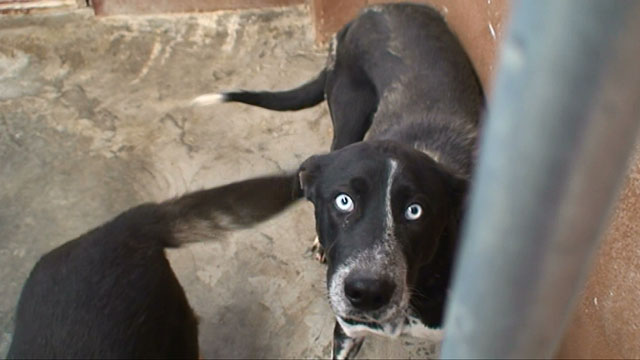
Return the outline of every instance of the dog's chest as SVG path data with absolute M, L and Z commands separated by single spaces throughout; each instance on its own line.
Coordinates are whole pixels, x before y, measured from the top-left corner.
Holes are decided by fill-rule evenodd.
M 444 334 L 442 329 L 435 328 L 431 328 L 425 325 L 422 321 L 417 318 L 413 317 L 408 317 L 405 325 L 402 332 L 402 335 L 421 339 L 428 340 L 435 342 L 440 342 L 442 339 Z
M 427 359 L 434 359 L 438 358 L 444 334 L 443 330 L 426 326 L 422 321 L 415 317 L 410 316 L 405 319 L 404 323 L 398 326 L 393 326 L 390 324 L 367 326 L 363 324 L 358 324 L 350 325 L 343 322 L 340 322 L 342 328 L 352 341 L 358 342 L 354 339 L 362 339 L 366 336 L 372 334 L 392 339 L 403 338 L 402 344 L 410 353 L 417 354 L 419 357 Z

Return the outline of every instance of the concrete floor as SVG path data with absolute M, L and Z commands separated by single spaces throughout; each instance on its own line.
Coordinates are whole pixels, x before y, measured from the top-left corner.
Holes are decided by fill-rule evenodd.
M 308 156 L 329 149 L 331 130 L 326 104 L 295 113 L 278 113 L 236 104 L 197 109 L 184 107 L 192 97 L 202 93 L 235 88 L 282 89 L 302 83 L 316 74 L 325 62 L 325 49 L 314 47 L 308 8 L 297 8 L 166 16 L 96 18 L 86 9 L 65 14 L 0 17 L 0 279 L 0 356 L 4 357 L 11 340 L 14 310 L 23 282 L 40 255 L 115 216 L 129 207 L 145 201 L 157 201 L 190 191 L 259 175 L 293 169 Z M 312 206 L 301 202 L 284 214 L 256 228 L 238 232 L 223 241 L 193 244 L 166 252 L 200 319 L 200 343 L 203 357 L 275 358 L 329 357 L 333 319 L 325 297 L 324 267 L 313 260 L 309 251 L 314 234 Z M 365 342 L 361 358 L 423 356 L 426 350 L 410 338 L 396 342 L 372 337 Z

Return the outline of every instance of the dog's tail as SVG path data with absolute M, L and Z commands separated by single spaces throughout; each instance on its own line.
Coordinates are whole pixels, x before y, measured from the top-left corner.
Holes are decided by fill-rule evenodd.
M 302 194 L 296 173 L 283 175 L 265 176 L 237 182 L 214 188 L 194 192 L 160 204 L 170 229 L 171 238 L 164 241 L 166 246 L 178 246 L 183 243 L 202 240 L 216 237 L 225 232 L 232 230 L 246 228 L 261 222 L 279 213 L 300 198 Z
M 273 92 L 262 91 L 258 92 L 250 91 L 245 91 L 205 94 L 197 97 L 190 103 L 195 106 L 204 106 L 217 103 L 232 102 L 239 102 L 264 108 L 279 111 L 299 110 L 317 105 L 325 99 L 325 95 L 324 91 L 326 79 L 326 70 L 323 70 L 316 78 L 294 89 L 285 91 Z

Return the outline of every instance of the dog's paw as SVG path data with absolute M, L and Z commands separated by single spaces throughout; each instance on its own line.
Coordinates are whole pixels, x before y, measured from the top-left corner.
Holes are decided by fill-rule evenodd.
M 326 263 L 325 251 L 319 240 L 319 236 L 316 236 L 312 245 L 311 250 L 312 253 L 315 260 L 319 261 L 321 263 Z

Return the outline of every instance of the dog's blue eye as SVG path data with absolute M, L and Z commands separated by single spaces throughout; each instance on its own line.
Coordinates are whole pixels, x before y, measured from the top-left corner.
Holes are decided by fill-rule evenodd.
M 408 206 L 405 212 L 405 217 L 406 219 L 411 221 L 416 220 L 421 217 L 422 213 L 422 207 L 418 204 L 410 204 L 412 205 Z
M 354 204 L 351 198 L 347 195 L 343 193 L 342 193 L 335 197 L 335 205 L 337 209 L 343 212 L 351 212 L 354 208 Z

